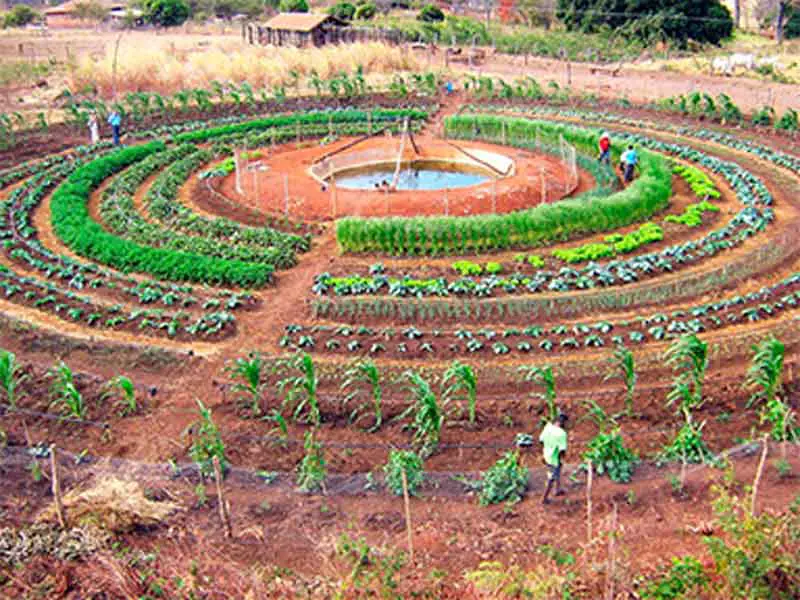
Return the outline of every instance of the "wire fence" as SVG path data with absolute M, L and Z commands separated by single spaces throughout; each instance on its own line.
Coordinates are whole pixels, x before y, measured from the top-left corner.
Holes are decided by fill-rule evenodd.
M 149 462 L 81 453 L 77 454 L 59 449 L 57 453 L 58 465 L 63 474 L 62 479 L 69 486 L 79 486 L 93 480 L 110 477 L 136 481 L 145 488 L 177 482 L 194 486 L 209 479 L 195 462 Z M 661 486 L 677 475 L 685 477 L 698 472 L 718 472 L 722 465 L 733 465 L 761 453 L 765 439 L 738 444 L 717 454 L 717 464 L 699 463 L 670 463 L 663 466 L 649 460 L 638 465 L 629 484 L 637 486 L 650 483 Z M 260 469 L 229 465 L 225 470 L 225 486 L 233 490 L 257 492 L 267 495 L 270 491 L 302 495 L 309 495 L 296 485 L 297 470 L 270 470 L 268 465 Z M 356 496 L 389 494 L 380 463 L 373 470 L 360 472 L 326 472 L 323 486 L 317 493 L 324 496 Z M 418 496 L 423 499 L 440 497 L 467 498 L 478 489 L 483 474 L 479 471 L 426 470 Z M 8 447 L 0 451 L 0 466 L 8 475 L 12 470 L 32 472 L 34 463 L 38 463 L 38 471 L 47 473 L 51 446 L 38 445 L 31 447 Z M 529 470 L 528 492 L 542 491 L 550 474 L 541 461 L 541 450 L 538 444 L 528 448 L 520 448 L 522 464 Z M 791 462 L 800 459 L 800 444 L 787 442 L 780 443 L 767 440 L 768 456 Z M 582 461 L 563 464 L 562 472 L 573 489 L 584 487 L 588 464 Z M 327 444 L 324 448 L 330 453 L 352 447 Z

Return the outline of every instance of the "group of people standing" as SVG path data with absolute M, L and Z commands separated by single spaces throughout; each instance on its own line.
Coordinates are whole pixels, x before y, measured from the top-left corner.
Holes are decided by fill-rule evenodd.
M 629 145 L 624 153 L 622 153 L 620 160 L 620 165 L 625 183 L 629 183 L 633 180 L 638 162 L 638 155 L 633 145 Z M 603 132 L 598 142 L 600 162 L 609 165 L 611 161 L 611 149 L 612 145 L 610 136 L 607 132 Z
M 122 119 L 120 114 L 117 110 L 110 112 L 107 121 L 110 126 L 111 126 L 114 146 L 120 146 L 120 132 Z M 88 120 L 88 124 L 90 135 L 91 143 L 94 144 L 98 143 L 100 139 L 98 116 L 96 112 L 90 112 Z

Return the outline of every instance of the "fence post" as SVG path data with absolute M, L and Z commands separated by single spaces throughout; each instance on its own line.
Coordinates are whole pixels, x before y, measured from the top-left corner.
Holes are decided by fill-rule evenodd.
M 241 195 L 243 193 L 241 185 L 241 179 L 240 156 L 240 151 L 238 148 L 234 148 L 234 155 L 235 177 L 235 188 L 237 193 Z
M 586 497 L 587 511 L 587 543 L 591 543 L 593 537 L 592 522 L 592 495 L 593 473 L 593 466 L 591 461 L 588 461 L 588 463 Z
M 299 119 L 296 123 L 296 142 L 300 143 L 300 124 Z
M 615 547 L 615 543 L 618 520 L 618 507 L 615 501 L 613 507 L 613 515 L 611 531 L 609 535 L 609 544 L 608 548 L 609 560 L 607 600 L 614 600 L 615 596 L 615 570 L 616 566 Z
M 414 562 L 414 556 L 413 539 L 411 519 L 410 504 L 408 491 L 407 476 L 404 468 L 401 472 L 403 488 L 407 537 L 411 564 Z
M 66 529 L 67 525 L 61 494 L 60 479 L 57 461 L 57 454 L 55 446 L 51 444 L 50 449 L 51 477 L 51 487 L 54 498 L 54 503 L 59 524 L 62 529 Z
M 213 465 L 215 476 L 217 496 L 218 498 L 220 517 L 225 530 L 225 535 L 229 538 L 233 537 L 229 509 L 225 499 L 222 483 L 222 474 L 218 456 L 213 456 Z
M 372 136 L 372 111 L 369 111 L 367 114 L 368 134 Z
M 337 190 L 336 177 L 335 173 L 332 173 L 331 177 L 332 193 L 332 201 L 333 205 L 332 210 L 333 211 L 332 218 L 335 219 L 338 211 L 338 194 Z
M 495 214 L 496 212 L 496 207 L 497 185 L 497 178 L 495 177 L 492 181 L 492 213 Z
M 754 481 L 752 490 L 751 505 L 751 515 L 753 518 L 756 514 L 756 505 L 758 490 L 764 467 L 768 451 L 768 435 L 765 433 L 762 439 L 763 448 Z
M 444 189 L 445 216 L 449 216 L 449 202 L 448 189 L 446 186 Z
M 329 137 L 332 137 L 333 135 L 333 127 L 332 116 L 329 116 L 328 123 L 328 131 Z

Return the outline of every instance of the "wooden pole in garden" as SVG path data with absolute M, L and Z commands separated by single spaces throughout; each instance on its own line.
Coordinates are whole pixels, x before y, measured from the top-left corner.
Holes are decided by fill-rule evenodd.
M 593 466 L 591 460 L 588 463 L 586 495 L 587 513 L 587 542 L 591 543 L 593 537 L 592 522 L 592 495 L 593 473 Z
M 62 501 L 61 492 L 59 473 L 57 461 L 57 454 L 55 446 L 50 446 L 50 453 L 51 475 L 51 487 L 54 498 L 55 509 L 60 526 L 63 530 L 67 528 L 67 524 Z
M 752 490 L 751 505 L 751 516 L 756 516 L 756 506 L 758 490 L 764 467 L 768 451 L 768 435 L 764 434 L 762 441 L 763 446 L 761 455 L 754 481 Z
M 213 465 L 215 476 L 217 496 L 218 498 L 220 516 L 225 532 L 226 537 L 230 538 L 233 536 L 230 518 L 229 509 L 225 499 L 222 483 L 222 473 L 219 458 L 216 456 L 213 457 Z
M 607 579 L 607 600 L 614 600 L 615 596 L 615 570 L 616 566 L 615 551 L 615 543 L 618 519 L 618 507 L 615 501 L 613 505 L 613 512 L 612 525 L 609 537 L 609 544 L 608 548 L 609 560 L 609 565 Z
M 409 551 L 411 563 L 414 563 L 414 555 L 413 540 L 411 519 L 410 504 L 408 490 L 407 476 L 404 468 L 401 472 L 403 488 L 407 537 Z

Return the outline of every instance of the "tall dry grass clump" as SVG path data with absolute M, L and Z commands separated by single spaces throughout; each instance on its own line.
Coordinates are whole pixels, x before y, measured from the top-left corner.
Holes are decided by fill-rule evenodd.
M 155 38 L 153 44 L 143 44 L 123 41 L 119 50 L 116 87 L 118 94 L 139 91 L 148 91 L 166 94 L 189 88 L 207 88 L 211 81 L 228 82 L 240 85 L 245 82 L 258 89 L 283 85 L 288 86 L 299 81 L 300 88 L 307 88 L 307 77 L 314 71 L 324 80 L 342 71 L 352 73 L 360 64 L 366 75 L 376 75 L 416 69 L 417 65 L 413 56 L 399 48 L 373 42 L 304 49 L 295 48 L 242 46 L 240 42 L 223 41 L 204 47 L 176 48 L 174 44 L 164 47 Z M 72 67 L 69 74 L 70 87 L 76 92 L 93 86 L 101 96 L 109 97 L 113 89 L 113 47 L 109 47 L 101 57 L 84 56 Z

